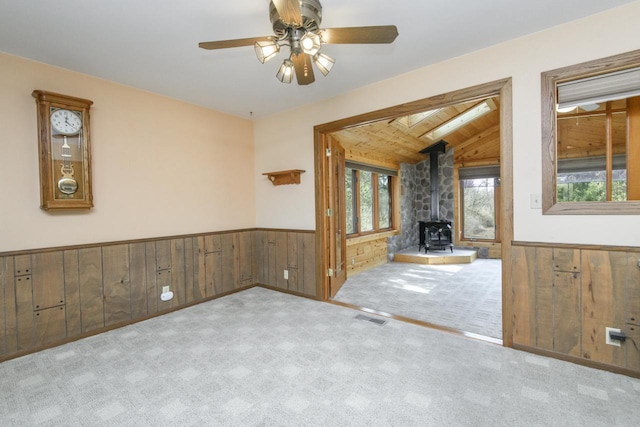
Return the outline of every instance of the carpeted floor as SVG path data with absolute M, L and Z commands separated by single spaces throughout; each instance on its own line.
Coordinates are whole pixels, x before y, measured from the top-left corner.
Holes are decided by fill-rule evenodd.
M 383 325 L 356 319 L 357 311 L 259 288 L 255 288 L 153 319 L 0 364 L 0 426 L 12 426 L 439 426 L 636 426 L 640 417 L 640 380 L 596 370 L 393 320 Z
M 502 339 L 501 261 L 492 259 L 476 259 L 472 264 L 427 265 L 391 262 L 348 278 L 334 299 L 341 302 L 389 313 L 498 339 Z

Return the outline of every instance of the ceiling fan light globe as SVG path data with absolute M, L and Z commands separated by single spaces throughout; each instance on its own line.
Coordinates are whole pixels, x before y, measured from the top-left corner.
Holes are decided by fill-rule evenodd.
M 268 40 L 266 41 L 259 41 L 254 44 L 255 53 L 259 61 L 263 64 L 275 56 L 279 52 L 280 48 L 279 44 L 274 40 Z
M 293 79 L 294 73 L 294 66 L 293 62 L 289 59 L 285 59 L 279 69 L 276 76 L 280 82 L 285 83 L 291 83 Z
M 300 43 L 304 52 L 309 55 L 313 55 L 317 54 L 320 49 L 321 45 L 321 40 L 319 34 L 308 32 L 300 39 Z
M 317 52 L 313 57 L 313 60 L 316 66 L 324 76 L 327 76 L 335 63 L 335 59 L 325 54 Z
M 556 106 L 556 109 L 558 113 L 568 113 L 576 109 L 578 107 L 576 106 L 562 107 Z

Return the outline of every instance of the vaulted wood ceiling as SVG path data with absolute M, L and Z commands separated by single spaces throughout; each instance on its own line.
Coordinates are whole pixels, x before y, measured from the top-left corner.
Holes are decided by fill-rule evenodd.
M 454 147 L 454 162 L 460 166 L 499 164 L 500 142 L 499 125 L 500 121 L 499 96 L 485 100 L 478 100 L 457 104 L 437 110 L 430 115 L 418 113 L 391 120 L 385 120 L 346 129 L 331 134 L 345 149 L 346 159 L 354 161 L 395 168 L 399 168 L 400 163 L 416 164 L 429 157 L 419 151 L 443 139 L 447 142 L 447 149 Z M 484 101 L 493 107 L 491 111 L 474 120 L 469 120 L 453 131 L 441 137 L 431 138 L 427 134 Z
M 571 111 L 558 113 L 557 127 L 558 159 L 579 158 L 595 156 L 605 156 L 607 147 L 607 110 L 611 115 L 611 138 L 613 154 L 624 154 L 627 150 L 627 99 L 614 101 L 609 103 L 592 104 L 593 108 L 577 108 Z

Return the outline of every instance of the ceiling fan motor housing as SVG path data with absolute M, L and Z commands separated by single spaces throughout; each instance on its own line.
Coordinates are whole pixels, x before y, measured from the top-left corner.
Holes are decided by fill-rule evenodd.
M 307 31 L 314 32 L 319 30 L 322 17 L 322 6 L 318 0 L 300 0 L 300 10 L 302 17 L 302 27 Z M 288 36 L 288 29 L 295 29 L 300 27 L 294 24 L 283 21 L 280 16 L 272 0 L 270 3 L 270 18 L 274 32 L 278 38 L 282 38 Z

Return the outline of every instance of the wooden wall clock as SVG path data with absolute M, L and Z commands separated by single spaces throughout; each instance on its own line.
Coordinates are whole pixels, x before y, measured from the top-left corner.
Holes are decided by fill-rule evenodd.
M 32 94 L 36 100 L 37 108 L 41 209 L 88 209 L 93 207 L 93 200 L 91 184 L 90 141 L 90 107 L 93 101 L 35 89 Z

